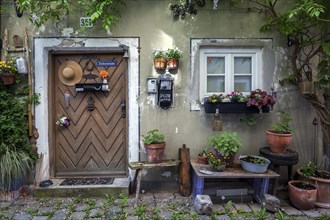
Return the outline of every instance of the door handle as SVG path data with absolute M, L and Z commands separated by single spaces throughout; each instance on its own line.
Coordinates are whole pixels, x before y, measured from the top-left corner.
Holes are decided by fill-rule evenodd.
M 122 99 L 121 104 L 121 118 L 126 118 L 126 100 L 124 99 Z

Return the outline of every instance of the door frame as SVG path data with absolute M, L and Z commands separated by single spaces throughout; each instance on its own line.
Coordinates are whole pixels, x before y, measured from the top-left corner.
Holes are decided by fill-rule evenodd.
M 124 55 L 124 51 L 123 48 L 117 47 L 112 47 L 107 49 L 101 48 L 90 48 L 87 50 L 84 48 L 74 48 L 69 51 L 49 51 L 49 68 L 48 75 L 49 79 L 48 84 L 49 90 L 48 97 L 49 103 L 48 107 L 49 111 L 49 118 L 48 116 L 49 124 L 49 149 L 50 155 L 49 162 L 50 174 L 52 177 L 56 177 L 56 143 L 55 139 L 56 135 L 54 130 L 59 128 L 52 122 L 56 121 L 56 110 L 55 106 L 56 106 L 55 100 L 56 92 L 55 82 L 55 78 L 58 73 L 54 72 L 55 68 L 54 64 L 56 56 L 67 55 L 77 55 L 98 54 L 102 55 L 103 54 L 120 54 Z M 128 174 L 128 151 L 127 142 L 128 144 L 127 130 L 129 122 L 129 115 L 126 114 L 126 130 L 124 131 L 125 139 L 125 156 L 126 154 L 125 176 L 129 175 Z M 125 85 L 124 86 L 126 103 L 129 103 L 127 87 L 127 59 L 123 58 L 125 63 L 124 74 Z M 129 104 L 126 104 L 126 110 L 129 108 Z M 76 176 L 79 177 L 79 175 Z
M 35 92 L 40 94 L 41 104 L 35 106 L 34 112 L 35 118 L 35 123 L 40 135 L 37 144 L 39 154 L 43 154 L 41 166 L 40 180 L 42 180 L 54 177 L 54 150 L 51 135 L 54 131 L 54 127 L 55 117 L 52 113 L 53 99 L 49 99 L 53 88 L 52 84 L 53 80 L 50 73 L 49 68 L 52 64 L 51 54 L 55 53 L 64 54 L 73 53 L 79 51 L 86 51 L 87 54 L 97 47 L 97 53 L 108 53 L 123 48 L 128 50 L 129 57 L 127 61 L 128 65 L 126 76 L 127 116 L 126 152 L 128 162 L 139 160 L 139 145 L 140 140 L 139 135 L 140 131 L 139 108 L 137 101 L 139 94 L 139 57 L 140 39 L 137 37 L 129 37 L 125 38 L 74 38 L 74 41 L 81 47 L 69 47 L 61 46 L 67 38 L 34 38 L 34 61 L 35 73 L 34 84 Z M 84 46 L 79 43 L 83 42 Z

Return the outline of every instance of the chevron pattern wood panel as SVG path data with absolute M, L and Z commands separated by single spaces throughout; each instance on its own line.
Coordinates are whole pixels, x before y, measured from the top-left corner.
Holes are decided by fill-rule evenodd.
M 126 175 L 127 170 L 126 123 L 126 118 L 122 118 L 122 100 L 126 99 L 126 75 L 127 64 L 122 54 L 89 54 L 88 56 L 74 55 L 59 55 L 55 57 L 54 74 L 58 75 L 58 70 L 61 64 L 68 60 L 73 60 L 80 64 L 83 70 L 83 74 L 94 74 L 98 76 L 100 71 L 107 70 L 109 74 L 108 79 L 110 92 L 96 91 L 75 92 L 75 86 L 67 86 L 62 83 L 57 75 L 55 77 L 55 98 L 54 102 L 56 106 L 55 116 L 64 115 L 70 117 L 71 123 L 69 127 L 56 127 L 55 132 L 55 176 L 60 177 L 85 176 L 121 176 Z M 97 61 L 116 61 L 118 65 L 109 67 L 96 65 Z M 101 76 L 94 79 L 87 79 L 83 77 L 80 83 L 91 83 L 102 82 Z M 70 94 L 70 103 L 69 108 L 66 108 L 64 96 L 68 91 Z M 89 98 L 94 100 L 94 110 L 90 112 L 87 108 Z M 91 69 L 90 61 L 93 64 Z

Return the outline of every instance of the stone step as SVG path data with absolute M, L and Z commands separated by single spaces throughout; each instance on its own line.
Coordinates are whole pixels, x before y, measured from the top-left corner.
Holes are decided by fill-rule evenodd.
M 74 197 L 80 195 L 87 197 L 103 197 L 107 194 L 116 195 L 123 193 L 127 195 L 129 192 L 129 178 L 115 178 L 112 184 L 98 185 L 80 185 L 64 186 L 60 186 L 61 182 L 65 179 L 51 179 L 53 183 L 51 186 L 45 187 L 37 187 L 34 191 L 34 196 L 39 197 Z

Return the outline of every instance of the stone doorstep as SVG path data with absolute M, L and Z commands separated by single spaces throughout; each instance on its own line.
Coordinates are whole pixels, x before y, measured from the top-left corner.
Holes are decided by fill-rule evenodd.
M 65 179 L 50 179 L 53 181 L 53 185 L 46 187 L 36 187 L 33 193 L 34 196 L 39 197 L 74 197 L 81 194 L 85 197 L 103 197 L 107 194 L 115 194 L 119 195 L 120 193 L 129 194 L 129 177 L 125 178 L 115 178 L 112 184 L 106 185 L 84 185 L 76 186 L 78 185 L 68 186 L 60 186 L 60 183 Z

